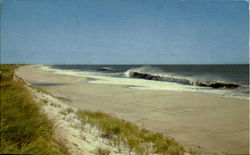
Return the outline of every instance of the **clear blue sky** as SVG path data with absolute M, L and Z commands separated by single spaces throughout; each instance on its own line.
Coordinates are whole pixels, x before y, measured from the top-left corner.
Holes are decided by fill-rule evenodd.
M 249 48 L 248 37 L 249 33 L 248 4 L 246 1 L 202 1 L 184 1 L 148 0 L 119 1 L 113 0 L 97 1 L 99 0 L 47 0 L 5 0 L 1 5 L 1 63 L 67 64 L 219 64 L 242 63 L 248 63 Z

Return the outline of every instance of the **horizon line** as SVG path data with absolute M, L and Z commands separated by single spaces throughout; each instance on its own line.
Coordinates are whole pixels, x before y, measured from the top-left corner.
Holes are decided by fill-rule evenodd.
M 0 65 L 249 65 L 249 63 L 235 63 L 219 64 L 215 64 L 217 63 L 211 64 L 183 64 L 185 63 L 181 64 L 148 64 L 150 63 L 146 64 L 131 64 L 133 63 L 129 64 L 97 64 L 99 63 L 93 64 L 88 64 L 72 63 L 64 63 L 66 64 L 61 63 L 57 63 L 53 64 L 45 63 L 44 64 L 40 63 L 35 64 L 29 63 L 0 63 Z

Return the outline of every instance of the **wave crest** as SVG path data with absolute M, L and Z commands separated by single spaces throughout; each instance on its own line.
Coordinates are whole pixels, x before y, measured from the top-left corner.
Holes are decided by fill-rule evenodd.
M 232 88 L 245 87 L 237 83 L 228 82 L 222 81 L 218 81 L 206 80 L 202 79 L 202 80 L 197 77 L 190 77 L 184 76 L 174 75 L 170 73 L 164 73 L 159 69 L 155 67 L 145 66 L 138 68 L 134 68 L 130 69 L 124 73 L 124 76 L 128 78 L 137 78 L 149 80 L 164 81 L 169 82 L 173 82 L 186 85 L 192 85 L 205 87 L 220 88 Z

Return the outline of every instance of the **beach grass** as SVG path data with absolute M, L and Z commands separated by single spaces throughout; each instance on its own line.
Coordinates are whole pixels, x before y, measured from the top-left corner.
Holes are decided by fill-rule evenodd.
M 1 65 L 0 83 L 1 95 L 1 147 L 0 154 L 21 154 L 60 155 L 68 154 L 67 150 L 62 143 L 54 140 L 53 137 L 53 123 L 49 121 L 46 115 L 42 114 L 39 109 L 39 105 L 34 102 L 33 98 L 27 89 L 22 82 L 13 80 L 14 74 L 14 69 L 19 65 Z
M 99 148 L 98 146 L 96 154 L 99 155 L 109 155 L 110 153 L 111 152 L 107 149 Z
M 97 127 L 102 133 L 102 137 L 113 141 L 116 147 L 127 147 L 131 151 L 135 152 L 136 154 L 140 154 L 144 155 L 153 153 L 160 154 L 180 155 L 185 152 L 184 148 L 180 145 L 172 138 L 163 136 L 163 134 L 150 132 L 150 131 L 142 129 L 131 123 L 111 116 L 107 114 L 100 112 L 78 111 L 77 113 L 79 117 L 83 124 L 83 125 L 87 123 Z

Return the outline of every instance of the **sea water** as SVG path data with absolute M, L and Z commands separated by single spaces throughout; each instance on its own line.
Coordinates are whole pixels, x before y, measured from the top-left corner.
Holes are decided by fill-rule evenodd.
M 58 74 L 65 74 L 74 76 L 85 77 L 89 78 L 90 83 L 101 84 L 105 84 L 128 85 L 131 89 L 152 90 L 166 90 L 180 92 L 190 92 L 205 93 L 213 95 L 217 95 L 232 98 L 247 99 L 249 100 L 249 64 L 245 64 L 241 65 L 49 65 L 43 66 L 40 68 L 53 71 Z M 217 88 L 211 86 L 216 83 L 223 84 L 223 85 Z M 238 87 L 229 87 L 228 88 L 229 84 L 237 86 Z

